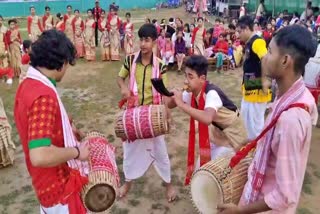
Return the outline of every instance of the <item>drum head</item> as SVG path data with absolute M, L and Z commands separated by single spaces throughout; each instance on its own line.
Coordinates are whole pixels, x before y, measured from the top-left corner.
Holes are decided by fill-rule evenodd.
M 223 203 L 223 195 L 222 190 L 219 185 L 217 180 L 214 175 L 207 171 L 198 171 L 193 175 L 190 186 L 191 186 L 191 194 L 194 204 L 200 213 L 205 214 L 216 214 L 217 212 L 217 208 L 216 208 L 218 204 Z
M 92 187 L 87 193 L 84 199 L 87 209 L 92 212 L 102 212 L 108 210 L 113 204 L 116 198 L 116 193 L 113 187 L 107 184 L 97 184 Z

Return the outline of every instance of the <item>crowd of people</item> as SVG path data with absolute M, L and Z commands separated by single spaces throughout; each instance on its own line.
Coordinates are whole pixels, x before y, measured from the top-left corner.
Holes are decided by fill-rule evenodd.
M 13 53 L 18 53 L 21 40 L 15 20 L 10 20 L 10 29 L 4 35 L 5 50 L 9 51 L 9 65 L 18 76 L 19 64 L 15 64 L 17 60 L 29 65 L 26 75 L 17 90 L 15 101 L 14 118 L 25 154 L 27 167 L 31 177 L 37 197 L 41 205 L 41 213 L 87 213 L 80 196 L 81 187 L 88 182 L 85 176 L 66 162 L 71 160 L 88 161 L 90 146 L 81 144 L 74 147 L 66 146 L 69 142 L 76 142 L 70 123 L 56 89 L 56 83 L 62 80 L 70 65 L 75 65 L 77 58 L 84 57 L 89 61 L 95 60 L 96 45 L 100 42 L 103 60 L 120 60 L 121 35 L 123 30 L 125 58 L 116 80 L 123 99 L 127 100 L 128 108 L 135 108 L 146 105 L 164 105 L 170 114 L 169 109 L 176 108 L 190 116 L 187 170 L 185 184 L 190 184 L 191 177 L 195 170 L 212 160 L 229 154 L 238 155 L 243 158 L 253 148 L 257 149 L 248 171 L 248 180 L 244 188 L 239 205 L 231 204 L 220 204 L 217 208 L 219 214 L 272 212 L 277 213 L 295 213 L 299 202 L 311 142 L 312 128 L 318 117 L 317 107 L 314 99 L 306 87 L 302 77 L 309 59 L 316 54 L 317 43 L 311 32 L 304 26 L 294 23 L 290 26 L 275 25 L 274 34 L 272 23 L 261 34 L 258 24 L 249 16 L 244 15 L 238 20 L 234 20 L 226 27 L 224 21 L 217 18 L 213 24 L 203 17 L 198 17 L 191 23 L 185 23 L 179 18 L 162 19 L 160 23 L 155 19 L 146 18 L 145 23 L 138 29 L 139 49 L 136 53 L 132 43 L 134 36 L 130 13 L 126 13 L 126 23 L 118 17 L 116 8 L 111 7 L 108 15 L 100 8 L 97 0 L 96 8 L 87 10 L 88 20 L 82 21 L 78 10 L 72 11 L 72 6 L 67 6 L 67 15 L 58 14 L 59 19 L 55 26 L 50 13 L 50 8 L 46 8 L 45 18 L 41 19 L 35 15 L 35 9 L 31 7 L 31 15 L 28 19 L 29 40 L 23 42 L 25 55 L 19 58 Z M 156 137 L 123 142 L 123 169 L 125 180 L 118 193 L 120 199 L 124 198 L 129 192 L 135 180 L 144 175 L 152 164 L 156 171 L 164 182 L 166 199 L 169 203 L 176 199 L 176 192 L 171 179 L 171 166 L 164 134 Z M 243 63 L 243 75 L 241 108 L 238 108 L 222 89 L 208 80 L 208 63 L 214 60 L 219 73 L 227 60 L 232 68 Z M 185 63 L 185 90 L 172 90 L 173 96 L 169 97 L 159 93 L 152 85 L 151 78 L 161 78 L 165 86 L 168 86 L 167 66 L 176 61 L 180 72 Z M 275 81 L 277 86 L 276 99 L 272 100 L 271 80 Z M 197 163 L 195 159 L 196 132 L 198 133 L 199 149 Z M 263 38 L 269 33 L 269 40 Z M 103 36 L 98 36 L 99 29 Z

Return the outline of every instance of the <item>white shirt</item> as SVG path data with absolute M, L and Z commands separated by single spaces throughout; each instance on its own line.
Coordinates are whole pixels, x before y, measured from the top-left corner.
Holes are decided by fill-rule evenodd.
M 191 46 L 191 33 L 184 32 L 184 38 L 186 45 L 187 48 L 190 48 Z
M 208 108 L 212 108 L 216 110 L 217 112 L 223 105 L 221 98 L 215 90 L 211 90 L 206 94 L 205 95 L 205 105 L 204 109 Z M 185 91 L 183 93 L 183 101 L 188 104 L 191 105 L 191 103 L 192 93 L 189 93 Z

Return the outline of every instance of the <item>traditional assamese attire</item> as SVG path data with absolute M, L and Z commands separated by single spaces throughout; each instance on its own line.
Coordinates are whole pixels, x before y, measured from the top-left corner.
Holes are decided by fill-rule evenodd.
M 100 18 L 98 22 L 100 32 L 102 33 L 100 39 L 100 43 L 101 57 L 102 61 L 109 61 L 110 59 L 110 39 L 109 32 L 108 32 L 106 27 L 107 23 L 107 18 Z
M 11 127 L 9 123 L 5 112 L 4 105 L 1 98 L 0 99 L 0 168 L 13 164 L 14 158 L 14 152 L 16 148 L 11 138 Z
M 282 112 L 275 126 L 258 142 L 254 158 L 248 170 L 248 180 L 245 186 L 240 202 L 241 206 L 255 202 L 263 199 L 267 205 L 272 210 L 265 213 L 276 214 L 292 214 L 296 212 L 302 187 L 307 164 L 311 141 L 312 129 L 312 124 L 316 124 L 318 114 L 316 105 L 312 96 L 304 84 L 302 78 L 299 78 L 286 93 L 276 99 L 270 108 L 271 110 L 266 120 L 266 126 L 270 124 L 273 119 Z M 305 104 L 306 109 L 295 107 L 283 112 L 282 111 L 292 104 L 296 103 Z
M 85 214 L 86 212 L 80 197 L 80 192 L 84 184 L 88 182 L 87 176 L 88 172 L 88 163 L 74 159 L 56 166 L 50 167 L 34 167 L 31 162 L 29 151 L 40 147 L 53 145 L 57 147 L 72 147 L 79 146 L 79 142 L 76 141 L 68 116 L 55 88 L 55 81 L 49 79 L 34 68 L 31 65 L 27 73 L 27 78 L 20 84 L 16 94 L 14 112 L 15 121 L 25 155 L 25 159 L 28 171 L 32 179 L 32 183 L 37 197 L 40 203 L 40 207 L 41 213 L 58 213 Z
M 21 72 L 20 68 L 21 64 L 21 50 L 20 52 L 21 38 L 20 33 L 18 28 L 13 29 L 15 30 L 8 30 L 6 33 L 6 39 L 8 47 L 9 53 L 9 59 L 10 65 L 9 65 L 14 71 L 15 76 L 18 77 L 20 76 L 20 72 Z
M 4 75 L 7 79 L 12 79 L 14 76 L 14 71 L 10 66 L 9 68 L 8 55 L 8 45 L 6 39 L 6 35 L 7 29 L 6 27 L 2 25 L 0 28 L 0 77 L 1 79 Z
M 199 141 L 200 151 L 200 161 L 195 166 L 194 161 L 196 125 L 194 118 L 190 118 L 189 142 L 188 151 L 188 169 L 185 183 L 189 184 L 191 176 L 195 169 L 210 161 L 227 154 L 233 153 L 242 147 L 247 138 L 247 133 L 238 109 L 234 104 L 224 93 L 220 88 L 213 84 L 206 82 L 203 87 L 199 95 L 196 98 L 192 93 L 184 92 L 183 95 L 183 101 L 195 108 L 200 110 L 204 110 L 207 108 L 212 108 L 216 110 L 216 115 L 211 126 L 198 122 Z
M 262 74 L 261 65 L 261 59 L 267 52 L 266 43 L 263 39 L 256 35 L 255 35 L 246 43 L 245 52 L 245 59 L 243 65 L 243 84 L 242 91 L 243 97 L 241 105 L 241 114 L 244 120 L 248 135 L 249 140 L 255 139 L 261 132 L 263 128 L 264 124 L 264 117 L 268 102 L 271 101 L 272 94 L 270 89 L 267 93 L 263 92 L 262 88 L 262 84 L 266 81 Z
M 74 42 L 74 34 L 72 26 L 72 22 L 75 17 L 76 16 L 72 14 L 72 15 L 65 14 L 64 17 L 65 29 L 64 33 L 65 31 L 66 36 L 70 39 L 73 44 Z
M 76 48 L 77 52 L 77 57 L 81 58 L 85 56 L 85 52 L 84 41 L 83 33 L 85 28 L 84 23 L 81 17 L 76 17 L 72 20 L 72 24 L 74 35 L 74 44 Z
M 33 42 L 35 42 L 41 34 L 43 30 L 40 20 L 40 17 L 35 15 L 36 16 L 28 16 L 27 21 L 27 25 L 28 33 L 30 36 L 30 40 Z
M 125 34 L 124 40 L 124 44 L 125 54 L 128 55 L 133 54 L 134 50 L 134 44 L 133 46 L 134 38 L 134 27 L 132 22 L 124 22 L 123 26 Z
M 44 30 L 48 30 L 53 29 L 54 25 L 54 19 L 52 15 L 51 14 L 49 15 L 44 15 L 42 19 L 42 27 Z
M 5 53 L 8 51 L 8 47 L 6 39 L 6 35 L 7 29 L 6 27 L 2 25 L 0 28 L 0 68 L 4 68 L 8 67 L 8 57 Z
M 165 43 L 163 49 L 161 50 L 161 54 L 163 62 L 164 62 L 166 66 L 167 65 L 174 62 L 174 55 L 175 51 L 173 43 L 171 41 L 169 42 L 165 41 Z
M 95 39 L 95 26 L 96 24 L 94 19 L 92 17 L 91 19 L 87 19 L 85 23 L 85 28 L 84 32 L 85 40 L 85 57 L 88 61 L 92 61 L 96 60 L 96 55 L 95 48 L 96 50 Z
M 200 7 L 202 6 L 202 12 L 206 12 L 208 11 L 207 4 L 207 0 L 195 0 L 194 5 L 193 12 L 195 12 L 195 13 L 200 11 Z
M 111 16 L 108 16 L 107 27 L 109 33 L 110 41 L 110 50 L 111 60 L 115 61 L 119 61 L 120 59 L 120 49 L 121 45 L 120 40 L 120 32 L 119 32 L 121 25 L 121 21 L 119 17 L 117 15 L 113 16 L 109 15 Z
M 203 27 L 200 28 L 196 27 L 193 32 L 192 39 L 191 43 L 192 43 L 195 55 L 204 55 L 205 53 L 204 39 L 206 34 L 206 29 Z
M 132 142 L 123 142 L 123 149 L 124 153 L 123 164 L 123 169 L 126 181 L 129 181 L 143 176 L 152 163 L 160 176 L 166 183 L 170 183 L 171 181 L 170 161 L 168 155 L 164 135 L 153 138 L 136 140 Z M 137 105 L 142 105 L 161 104 L 161 95 L 152 87 L 151 78 L 161 77 L 166 85 L 167 78 L 166 73 L 166 67 L 163 62 L 153 54 L 150 64 L 146 66 L 143 65 L 141 59 L 141 54 L 140 52 L 133 55 L 127 56 L 123 66 L 119 73 L 119 77 L 124 78 L 130 77 L 129 84 L 129 88 L 137 101 Z
M 63 32 L 65 31 L 65 22 L 62 20 L 57 22 L 55 27 L 56 29 L 57 30 Z

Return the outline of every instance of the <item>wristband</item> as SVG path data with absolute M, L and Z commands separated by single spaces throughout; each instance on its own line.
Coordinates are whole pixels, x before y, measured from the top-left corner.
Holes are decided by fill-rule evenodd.
M 77 151 L 78 153 L 76 157 L 73 159 L 78 159 L 80 155 L 80 151 L 78 147 L 74 147 Z

